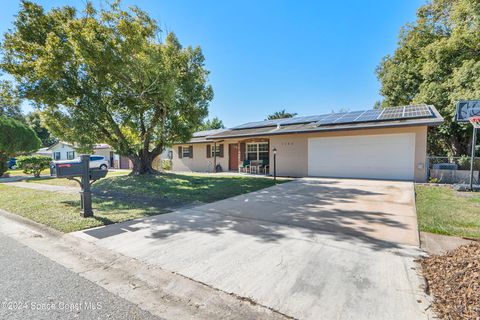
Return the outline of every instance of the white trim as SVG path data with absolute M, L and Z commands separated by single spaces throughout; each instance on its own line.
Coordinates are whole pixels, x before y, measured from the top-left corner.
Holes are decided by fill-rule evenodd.
M 260 157 L 259 156 L 261 152 L 264 153 L 269 153 L 268 146 L 269 142 L 254 142 L 250 143 L 246 143 L 245 152 L 245 159 L 248 159 L 248 154 L 250 153 L 254 153 L 253 151 L 251 152 L 248 151 L 248 146 L 251 145 L 255 145 L 257 146 L 256 151 L 257 155 L 255 160 L 259 160 Z M 259 145 L 263 144 L 267 145 L 267 150 L 265 151 L 260 151 L 259 149 Z

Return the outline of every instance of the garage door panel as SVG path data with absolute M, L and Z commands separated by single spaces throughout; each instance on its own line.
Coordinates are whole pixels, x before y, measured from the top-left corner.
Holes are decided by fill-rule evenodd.
M 393 179 L 412 180 L 414 173 L 414 156 L 415 136 L 413 132 L 406 134 L 397 134 L 341 137 L 319 138 L 313 138 L 309 139 L 308 148 L 308 172 L 310 176 L 339 177 L 366 178 Z

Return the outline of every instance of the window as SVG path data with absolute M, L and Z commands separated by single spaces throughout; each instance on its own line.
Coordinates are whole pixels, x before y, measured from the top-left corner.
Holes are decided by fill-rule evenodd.
M 211 157 L 215 157 L 215 153 L 217 157 L 220 157 L 220 145 L 211 145 L 211 149 L 210 147 L 211 153 Z
M 54 160 L 61 160 L 61 153 L 59 152 L 54 152 L 53 155 Z
M 248 143 L 247 146 L 246 155 L 246 159 L 251 160 L 268 160 L 269 158 L 269 147 L 268 142 L 263 142 L 265 143 Z
M 104 157 L 102 156 L 90 156 L 90 161 L 95 161 L 104 160 Z
M 74 159 L 75 157 L 75 151 L 68 151 L 67 154 L 67 159 L 70 160 Z
M 190 148 L 188 147 L 183 147 L 182 150 L 182 157 L 185 158 L 189 158 L 191 157 Z

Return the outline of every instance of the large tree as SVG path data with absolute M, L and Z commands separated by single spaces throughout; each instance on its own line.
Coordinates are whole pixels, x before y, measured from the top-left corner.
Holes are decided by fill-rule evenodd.
M 22 122 L 25 122 L 25 119 L 21 111 L 21 106 L 22 100 L 18 90 L 11 82 L 3 79 L 0 83 L 0 116 L 10 117 Z
M 220 129 L 224 129 L 225 127 L 222 120 L 221 121 L 218 117 L 214 117 L 214 118 L 206 120 L 202 124 L 199 128 L 199 130 L 205 130 Z
M 32 128 L 38 137 L 42 142 L 42 147 L 48 147 L 52 145 L 59 140 L 53 137 L 48 129 L 44 124 L 42 118 L 41 113 L 38 109 L 33 111 L 26 115 L 26 121 L 29 127 Z
M 269 115 L 268 115 L 266 120 L 271 120 L 287 118 L 291 118 L 296 116 L 298 114 L 296 113 L 290 113 L 288 112 L 284 109 L 275 112 Z
M 7 169 L 6 163 L 9 157 L 11 157 L 21 153 L 26 153 L 35 151 L 39 149 L 41 145 L 41 142 L 35 134 L 33 130 L 21 122 L 12 118 L 1 116 L 0 117 L 0 177 Z
M 158 24 L 136 6 L 124 11 L 116 1 L 106 9 L 96 10 L 89 1 L 83 12 L 79 13 L 72 7 L 55 8 L 47 12 L 39 5 L 28 1 L 23 1 L 14 26 L 5 36 L 2 46 L 4 55 L 2 66 L 4 70 L 14 76 L 26 98 L 32 100 L 41 107 L 46 125 L 56 137 L 85 146 L 100 142 L 107 142 L 119 153 L 127 156 L 133 161 L 133 174 L 155 173 L 151 161 L 173 142 L 186 142 L 208 113 L 208 103 L 213 97 L 213 92 L 208 82 L 208 72 L 204 66 L 204 57 L 200 48 L 182 47 L 173 33 L 167 34 L 162 42 Z
M 401 29 L 398 46 L 393 55 L 385 57 L 377 69 L 377 74 L 382 86 L 381 93 L 384 97 L 383 106 L 403 105 L 413 103 L 425 103 L 435 105 L 445 119 L 445 123 L 437 128 L 430 129 L 429 140 L 429 153 L 436 155 L 446 154 L 453 155 L 468 154 L 471 137 L 471 129 L 470 125 L 459 124 L 454 121 L 455 109 L 455 102 L 461 99 L 480 99 L 480 56 L 479 52 L 480 34 L 480 4 L 478 0 L 434 0 L 419 8 L 416 21 Z

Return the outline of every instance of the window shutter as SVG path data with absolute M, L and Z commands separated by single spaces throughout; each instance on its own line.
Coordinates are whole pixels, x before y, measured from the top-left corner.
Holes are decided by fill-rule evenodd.
M 182 148 L 180 145 L 178 148 L 178 158 L 182 158 Z
M 240 159 L 241 161 L 245 160 L 246 146 L 246 144 L 242 142 L 241 144 L 240 142 Z
M 191 158 L 193 158 L 193 146 L 189 146 L 190 159 Z
M 219 147 L 219 157 L 222 157 L 223 159 L 224 155 L 224 144 L 220 144 Z
M 207 145 L 206 148 L 206 154 L 207 158 L 211 158 L 211 145 Z

